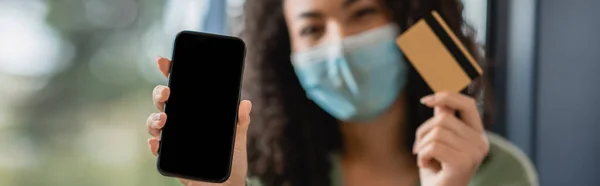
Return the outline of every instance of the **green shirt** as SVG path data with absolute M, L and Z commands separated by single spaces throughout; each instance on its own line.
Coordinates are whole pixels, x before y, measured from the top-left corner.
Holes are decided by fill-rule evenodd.
M 505 139 L 498 135 L 491 133 L 487 133 L 490 144 L 490 148 L 489 152 L 490 158 L 486 163 L 481 166 L 476 174 L 470 181 L 469 186 L 538 186 L 537 172 L 527 156 L 522 151 Z M 342 186 L 340 162 L 335 160 L 331 174 L 333 186 Z M 263 184 L 257 178 L 247 178 L 247 186 L 262 186 Z

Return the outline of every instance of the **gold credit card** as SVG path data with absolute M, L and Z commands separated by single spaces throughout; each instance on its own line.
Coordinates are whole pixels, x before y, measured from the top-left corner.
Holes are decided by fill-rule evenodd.
M 439 14 L 435 11 L 417 22 L 398 37 L 396 41 L 400 49 L 416 70 L 434 92 L 447 91 L 456 92 L 460 92 L 470 84 L 472 80 L 483 74 L 482 70 L 475 59 L 469 52 Z

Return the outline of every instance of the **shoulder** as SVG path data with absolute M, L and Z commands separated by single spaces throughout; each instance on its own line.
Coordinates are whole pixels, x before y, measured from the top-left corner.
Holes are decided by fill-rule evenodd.
M 471 182 L 470 186 L 539 186 L 537 172 L 529 158 L 516 146 L 504 138 L 494 133 L 488 132 L 487 135 L 490 145 L 489 155 L 489 159 L 483 164 L 481 166 Z
M 246 180 L 245 185 L 248 186 L 263 186 L 262 182 L 256 177 L 247 177 Z
M 469 186 L 539 186 L 537 172 L 529 158 L 516 146 L 504 138 L 496 134 L 488 132 L 487 135 L 490 145 L 489 158 L 484 164 L 483 163 L 476 174 L 472 179 Z M 261 186 L 263 185 L 259 179 L 255 177 L 248 177 L 246 181 L 246 185 L 251 186 Z

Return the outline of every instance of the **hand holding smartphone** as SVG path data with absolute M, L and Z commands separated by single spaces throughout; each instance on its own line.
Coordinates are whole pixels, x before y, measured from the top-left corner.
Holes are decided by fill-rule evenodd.
M 158 156 L 157 163 L 157 169 L 162 175 L 180 178 L 182 182 L 213 183 L 227 182 L 244 184 L 247 166 L 246 157 L 246 133 L 250 118 L 249 114 L 251 105 L 249 101 L 240 101 L 240 90 L 244 64 L 245 50 L 245 45 L 242 40 L 234 37 L 187 31 L 182 31 L 174 40 L 172 61 L 163 58 L 158 60 L 159 68 L 168 78 L 168 87 L 159 85 L 153 94 L 153 99 L 158 109 L 165 112 L 149 117 L 148 130 L 155 137 L 149 140 L 151 150 Z

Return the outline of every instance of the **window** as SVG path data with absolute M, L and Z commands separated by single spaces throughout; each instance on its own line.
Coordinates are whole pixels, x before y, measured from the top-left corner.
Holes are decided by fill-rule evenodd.
M 485 45 L 486 41 L 487 21 L 488 8 L 487 4 L 487 0 L 462 0 L 464 5 L 464 14 L 465 18 L 470 25 L 474 28 L 477 33 L 477 41 L 481 44 Z

